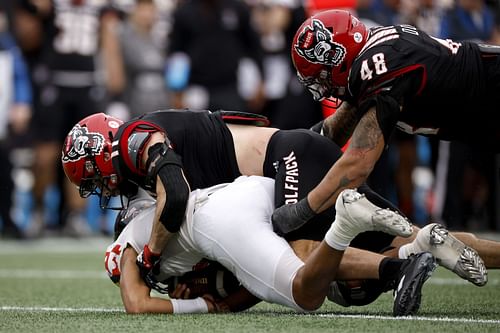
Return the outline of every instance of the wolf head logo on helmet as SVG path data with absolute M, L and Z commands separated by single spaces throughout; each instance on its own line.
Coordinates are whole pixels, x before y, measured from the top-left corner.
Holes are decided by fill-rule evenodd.
M 297 41 L 294 47 L 298 54 L 313 63 L 336 66 L 340 65 L 344 58 L 346 53 L 346 50 L 344 46 L 333 41 L 333 34 L 328 30 L 320 20 L 313 19 L 310 25 L 306 26 L 299 34 Z
M 62 158 L 63 162 L 74 161 L 79 160 L 88 156 L 88 154 L 97 155 L 101 153 L 103 149 L 104 145 L 104 138 L 102 134 L 97 132 L 89 132 L 87 127 L 81 127 L 78 123 L 70 132 L 67 137 L 64 145 L 65 149 L 69 149 L 69 151 L 65 151 Z

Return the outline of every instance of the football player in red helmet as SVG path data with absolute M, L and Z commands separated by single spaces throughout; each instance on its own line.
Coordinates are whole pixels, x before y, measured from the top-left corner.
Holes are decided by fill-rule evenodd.
M 365 44 L 368 36 L 368 30 L 362 22 L 348 12 L 339 10 L 332 10 L 318 13 L 305 21 L 300 27 L 293 40 L 291 53 L 293 62 L 296 68 L 299 79 L 313 95 L 314 99 L 318 101 L 331 97 L 344 98 L 347 89 L 349 71 L 354 60 Z
M 485 151 L 500 152 L 500 128 L 494 119 L 500 102 L 500 95 L 494 92 L 500 90 L 500 46 L 482 44 L 470 41 L 457 42 L 433 37 L 415 27 L 409 25 L 379 26 L 368 29 L 356 18 L 346 11 L 338 10 L 328 10 L 312 16 L 301 25 L 294 38 L 291 53 L 299 77 L 318 100 L 333 97 L 341 99 L 342 103 L 335 113 L 314 127 L 341 147 L 350 142 L 342 156 L 336 161 L 320 183 L 303 199 L 295 203 L 278 207 L 273 216 L 274 227 L 288 232 L 303 225 L 319 213 L 333 206 L 340 192 L 345 189 L 358 187 L 366 181 L 387 145 L 394 131 L 399 130 L 409 133 L 435 137 L 442 140 L 474 144 Z M 475 110 L 473 117 L 469 111 Z
M 64 142 L 62 156 L 62 163 L 64 171 L 69 180 L 78 187 L 79 191 L 81 197 L 87 197 L 94 194 L 99 195 L 101 199 L 101 206 L 106 207 L 110 197 L 115 196 L 119 194 L 118 189 L 119 178 L 117 173 L 112 164 L 112 141 L 123 121 L 108 115 L 102 113 L 98 113 L 87 117 L 82 120 L 71 129 Z

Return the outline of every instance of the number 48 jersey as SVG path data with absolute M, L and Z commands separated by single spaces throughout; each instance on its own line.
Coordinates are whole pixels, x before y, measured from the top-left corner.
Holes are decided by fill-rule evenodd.
M 366 44 L 353 63 L 349 78 L 349 97 L 345 99 L 362 112 L 377 104 L 377 113 L 382 112 L 396 114 L 397 127 L 405 132 L 426 135 L 437 135 L 443 139 L 463 139 L 470 140 L 471 135 L 480 135 L 488 124 L 488 120 L 496 109 L 495 105 L 500 105 L 498 75 L 500 75 L 500 63 L 494 46 L 486 54 L 479 44 L 470 42 L 459 42 L 435 38 L 412 26 L 406 25 L 373 28 Z M 390 98 L 394 103 L 383 103 L 384 98 Z

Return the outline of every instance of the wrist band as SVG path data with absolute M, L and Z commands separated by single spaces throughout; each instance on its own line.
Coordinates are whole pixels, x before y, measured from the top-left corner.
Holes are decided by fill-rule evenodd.
M 199 313 L 208 313 L 208 306 L 206 302 L 202 297 L 199 297 L 195 299 L 170 299 L 173 309 L 173 314 Z

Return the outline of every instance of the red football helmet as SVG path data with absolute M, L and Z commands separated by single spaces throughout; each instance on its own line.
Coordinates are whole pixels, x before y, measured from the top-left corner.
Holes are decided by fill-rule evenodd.
M 314 99 L 319 101 L 331 97 L 343 98 L 347 89 L 349 72 L 354 60 L 365 44 L 368 36 L 368 28 L 348 11 L 342 10 L 326 10 L 310 17 L 300 26 L 294 37 L 291 51 L 292 59 L 300 81 L 304 84 L 313 95 Z
M 107 115 L 103 113 L 98 113 L 86 117 L 73 127 L 65 139 L 62 152 L 62 162 L 64 171 L 69 180 L 79 188 L 80 196 L 85 197 L 95 194 L 101 197 L 101 201 L 103 196 L 109 201 L 110 196 L 119 195 L 118 188 L 119 179 L 115 169 L 113 167 L 111 158 L 112 152 L 112 141 L 123 121 Z

